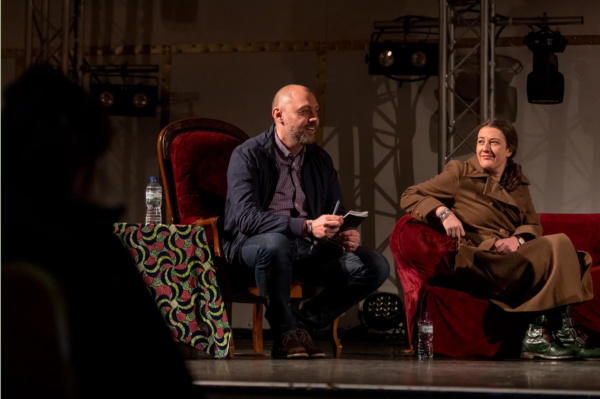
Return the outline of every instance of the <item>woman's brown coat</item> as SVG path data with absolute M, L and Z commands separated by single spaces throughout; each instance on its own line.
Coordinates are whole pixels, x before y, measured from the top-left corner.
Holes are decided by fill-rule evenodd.
M 588 271 L 581 277 L 579 257 L 570 240 L 563 234 L 542 237 L 542 229 L 529 192 L 529 182 L 525 176 L 521 175 L 521 185 L 514 191 L 508 192 L 484 170 L 475 156 L 467 161 L 450 161 L 441 174 L 428 181 L 408 188 L 402 196 L 401 206 L 414 217 L 425 222 L 436 220 L 435 211 L 439 206 L 448 206 L 462 222 L 466 236 L 459 239 L 458 252 L 455 259 L 454 277 L 460 288 L 477 296 L 489 299 L 507 311 L 539 311 L 588 300 L 593 297 L 592 281 Z M 517 251 L 506 255 L 500 255 L 493 249 L 496 241 L 515 235 L 525 235 L 531 239 L 519 247 Z M 592 257 L 580 251 L 581 258 L 589 267 Z

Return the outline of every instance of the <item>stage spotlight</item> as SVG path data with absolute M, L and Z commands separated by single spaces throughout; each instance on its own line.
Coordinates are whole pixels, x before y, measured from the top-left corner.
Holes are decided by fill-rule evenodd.
M 139 108 L 143 108 L 147 106 L 148 104 L 148 98 L 145 94 L 141 93 L 138 93 L 134 95 L 133 99 L 133 103 L 135 107 Z
M 561 53 L 565 50 L 568 40 L 558 32 L 548 30 L 531 32 L 524 38 L 524 42 L 533 53 L 533 71 L 528 75 L 527 82 L 527 94 L 529 102 L 535 104 L 559 104 L 563 102 L 564 92 L 564 76 L 558 70 L 558 58 L 555 53 Z
M 438 76 L 438 62 L 439 56 L 438 51 L 439 45 L 434 43 L 404 43 L 387 41 L 383 42 L 377 42 L 371 41 L 369 48 L 369 54 L 366 60 L 369 65 L 369 74 L 374 75 L 434 76 Z
M 389 293 L 375 293 L 366 298 L 363 303 L 360 313 L 360 317 L 365 325 L 375 330 L 384 331 L 400 328 L 405 316 L 405 314 L 401 300 L 399 296 Z
M 108 91 L 104 91 L 99 95 L 99 99 L 101 104 L 106 107 L 111 107 L 114 103 L 114 97 L 112 93 Z
M 394 63 L 395 59 L 392 51 L 390 50 L 385 50 L 380 52 L 378 56 L 378 60 L 379 64 L 386 68 L 390 66 Z
M 420 51 L 415 51 L 411 56 L 411 63 L 416 67 L 424 67 L 427 62 L 427 56 L 424 52 Z
M 156 117 L 156 108 L 158 104 L 158 87 L 151 85 L 122 85 L 106 83 L 104 84 L 90 84 L 90 91 L 108 111 L 111 115 L 149 117 Z

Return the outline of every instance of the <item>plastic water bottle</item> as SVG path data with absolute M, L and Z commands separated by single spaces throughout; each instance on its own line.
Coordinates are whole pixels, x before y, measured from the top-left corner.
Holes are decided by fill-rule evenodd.
M 147 209 L 145 221 L 146 224 L 160 224 L 162 221 L 161 205 L 162 203 L 162 188 L 158 182 L 157 176 L 150 177 L 150 182 L 146 189 L 146 203 Z
M 428 312 L 424 312 L 418 323 L 418 356 L 419 360 L 427 360 L 433 358 L 433 347 L 432 343 L 433 339 L 433 325 Z

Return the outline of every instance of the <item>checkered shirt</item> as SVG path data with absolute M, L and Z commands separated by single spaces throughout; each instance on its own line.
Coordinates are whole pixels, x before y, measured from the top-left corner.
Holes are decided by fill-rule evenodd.
M 306 197 L 302 187 L 301 178 L 301 170 L 303 163 L 305 151 L 305 147 L 294 157 L 281 141 L 275 131 L 274 135 L 276 144 L 275 158 L 277 167 L 279 172 L 279 177 L 274 196 L 268 208 L 269 212 L 280 215 L 289 216 L 297 218 L 307 218 L 307 208 Z

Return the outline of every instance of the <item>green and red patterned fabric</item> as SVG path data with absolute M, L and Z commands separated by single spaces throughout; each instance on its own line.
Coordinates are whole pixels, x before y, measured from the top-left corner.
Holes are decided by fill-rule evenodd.
M 211 255 L 203 228 L 186 225 L 153 225 L 116 223 L 114 232 L 128 250 L 149 290 L 154 298 L 162 316 L 177 340 L 186 343 L 215 357 L 220 358 L 227 356 L 229 345 L 229 339 L 231 332 L 221 293 L 217 283 Z

